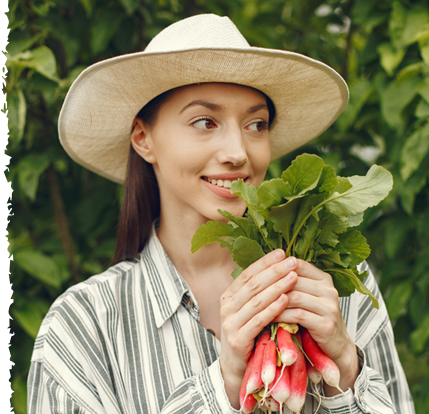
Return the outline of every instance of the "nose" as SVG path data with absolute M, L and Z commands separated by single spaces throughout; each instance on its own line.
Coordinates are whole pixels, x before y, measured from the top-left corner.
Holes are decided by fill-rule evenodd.
M 243 135 L 241 129 L 237 126 L 231 126 L 226 129 L 224 139 L 221 140 L 222 147 L 219 152 L 219 161 L 222 163 L 229 163 L 237 167 L 242 165 L 246 163 L 248 159 Z

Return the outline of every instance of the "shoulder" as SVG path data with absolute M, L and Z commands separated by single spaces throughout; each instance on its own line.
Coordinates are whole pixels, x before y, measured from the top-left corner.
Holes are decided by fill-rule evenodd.
M 140 278 L 140 262 L 139 258 L 132 261 L 121 262 L 111 267 L 105 271 L 73 286 L 68 289 L 55 300 L 41 325 L 36 339 L 32 357 L 32 361 L 39 361 L 45 359 L 46 349 L 52 347 L 53 338 L 60 337 L 65 341 L 75 342 L 75 338 L 94 337 L 99 329 L 103 329 L 106 320 L 106 316 L 115 317 L 119 310 L 123 286 L 133 285 L 137 284 L 141 287 Z

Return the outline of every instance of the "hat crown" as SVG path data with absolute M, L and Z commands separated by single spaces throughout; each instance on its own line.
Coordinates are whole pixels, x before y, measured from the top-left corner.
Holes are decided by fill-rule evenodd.
M 201 14 L 184 19 L 169 26 L 155 36 L 145 49 L 144 53 L 153 53 L 177 51 L 184 50 L 205 48 L 228 49 L 237 49 L 250 48 L 250 46 L 234 24 L 228 17 L 222 17 L 212 14 Z

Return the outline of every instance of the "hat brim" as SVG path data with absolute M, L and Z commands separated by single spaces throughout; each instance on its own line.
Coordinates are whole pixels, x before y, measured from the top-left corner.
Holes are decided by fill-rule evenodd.
M 273 101 L 276 111 L 276 116 L 270 130 L 272 160 L 277 159 L 318 136 L 330 126 L 344 109 L 348 101 L 348 88 L 342 77 L 329 66 L 303 55 L 287 51 L 252 47 L 244 49 L 197 49 L 168 52 L 150 53 L 140 52 L 116 57 L 94 64 L 83 71 L 70 88 L 63 105 L 58 122 L 60 141 L 72 159 L 92 171 L 118 183 L 124 183 L 129 149 L 131 126 L 138 111 L 153 98 L 168 90 L 190 84 L 210 82 L 234 83 L 249 86 L 264 92 Z

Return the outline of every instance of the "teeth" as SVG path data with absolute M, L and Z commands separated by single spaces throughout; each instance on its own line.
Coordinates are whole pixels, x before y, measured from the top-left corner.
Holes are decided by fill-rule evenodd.
M 231 188 L 232 181 L 230 180 L 217 180 L 209 178 L 207 178 L 207 181 L 214 185 L 216 185 L 220 187 L 227 188 Z

